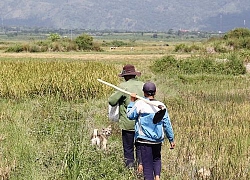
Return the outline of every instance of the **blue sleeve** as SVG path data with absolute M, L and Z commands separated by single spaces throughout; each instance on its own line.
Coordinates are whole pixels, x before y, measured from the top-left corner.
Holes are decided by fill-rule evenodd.
M 174 134 L 171 122 L 167 111 L 166 112 L 163 119 L 163 124 L 166 135 L 169 141 L 169 142 L 173 142 L 174 140 Z
M 137 109 L 135 105 L 135 102 L 130 102 L 128 106 L 127 107 L 127 115 L 128 119 L 133 120 L 137 119 L 139 115 L 137 112 Z

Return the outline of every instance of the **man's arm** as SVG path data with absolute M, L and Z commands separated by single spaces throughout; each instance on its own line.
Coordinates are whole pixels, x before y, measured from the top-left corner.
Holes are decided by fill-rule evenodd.
M 165 131 L 167 137 L 170 143 L 170 149 L 174 149 L 175 145 L 174 140 L 174 134 L 171 122 L 167 111 L 166 111 L 165 115 L 163 119 L 163 124 Z
M 132 120 L 137 119 L 137 118 L 139 115 L 137 112 L 137 108 L 135 104 L 136 99 L 137 101 L 136 95 L 135 93 L 131 93 L 130 98 L 130 102 L 127 108 L 127 115 L 128 119 Z
M 115 91 L 108 99 L 108 103 L 112 106 L 115 106 L 119 101 L 122 97 L 123 95 L 124 94 L 119 91 Z

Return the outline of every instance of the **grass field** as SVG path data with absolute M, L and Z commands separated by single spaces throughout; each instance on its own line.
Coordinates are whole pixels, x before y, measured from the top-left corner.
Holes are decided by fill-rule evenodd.
M 137 70 L 142 72 L 141 81 L 151 80 L 158 86 L 156 98 L 167 104 L 168 109 L 175 133 L 176 149 L 170 150 L 167 140 L 162 146 L 162 180 L 217 179 L 225 180 L 238 179 L 246 180 L 250 178 L 249 172 L 250 168 L 250 121 L 249 117 L 250 103 L 250 81 L 248 73 L 243 75 L 188 74 L 161 72 L 155 72 L 152 67 L 156 61 L 166 55 L 172 54 L 179 59 L 193 56 L 195 54 L 183 54 L 173 53 L 174 44 L 167 47 L 159 45 L 152 45 L 148 46 L 136 46 L 132 52 L 129 48 L 119 48 L 113 51 L 106 47 L 105 51 L 100 53 L 88 52 L 50 53 L 0 53 L 0 177 L 4 179 L 19 180 L 72 179 L 95 180 L 133 180 L 137 179 L 133 171 L 125 169 L 123 163 L 120 131 L 117 124 L 109 121 L 107 117 L 107 98 L 114 90 L 101 84 L 95 80 L 99 78 L 115 84 L 121 81 L 118 77 L 123 65 L 129 63 L 134 64 Z M 109 140 L 107 153 L 90 145 L 90 135 L 94 128 L 106 127 L 111 124 L 114 132 Z M 211 173 L 206 176 L 198 171 L 203 168 Z

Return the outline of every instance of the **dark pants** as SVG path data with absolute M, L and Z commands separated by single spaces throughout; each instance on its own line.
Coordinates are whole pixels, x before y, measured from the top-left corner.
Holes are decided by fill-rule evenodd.
M 123 145 L 124 159 L 126 167 L 134 167 L 135 165 L 135 163 L 134 150 L 136 146 L 136 158 L 138 163 L 141 163 L 141 154 L 139 148 L 137 148 L 137 143 L 135 146 L 134 139 L 135 132 L 133 131 L 122 130 L 122 141 Z
M 161 169 L 161 144 L 152 144 L 138 143 L 138 144 L 140 148 L 142 160 L 143 170 L 143 172 L 145 180 L 154 180 L 154 176 L 159 175 L 160 177 Z
M 138 143 L 139 142 L 135 142 L 136 152 L 136 160 L 137 166 L 140 164 L 142 164 L 142 160 L 140 147 Z

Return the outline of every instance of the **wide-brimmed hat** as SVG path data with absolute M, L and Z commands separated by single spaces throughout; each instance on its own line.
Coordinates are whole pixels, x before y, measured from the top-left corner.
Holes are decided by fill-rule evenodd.
M 117 76 L 121 77 L 129 75 L 135 75 L 140 76 L 141 74 L 141 72 L 136 71 L 134 66 L 130 64 L 128 64 L 124 66 L 122 72 Z

